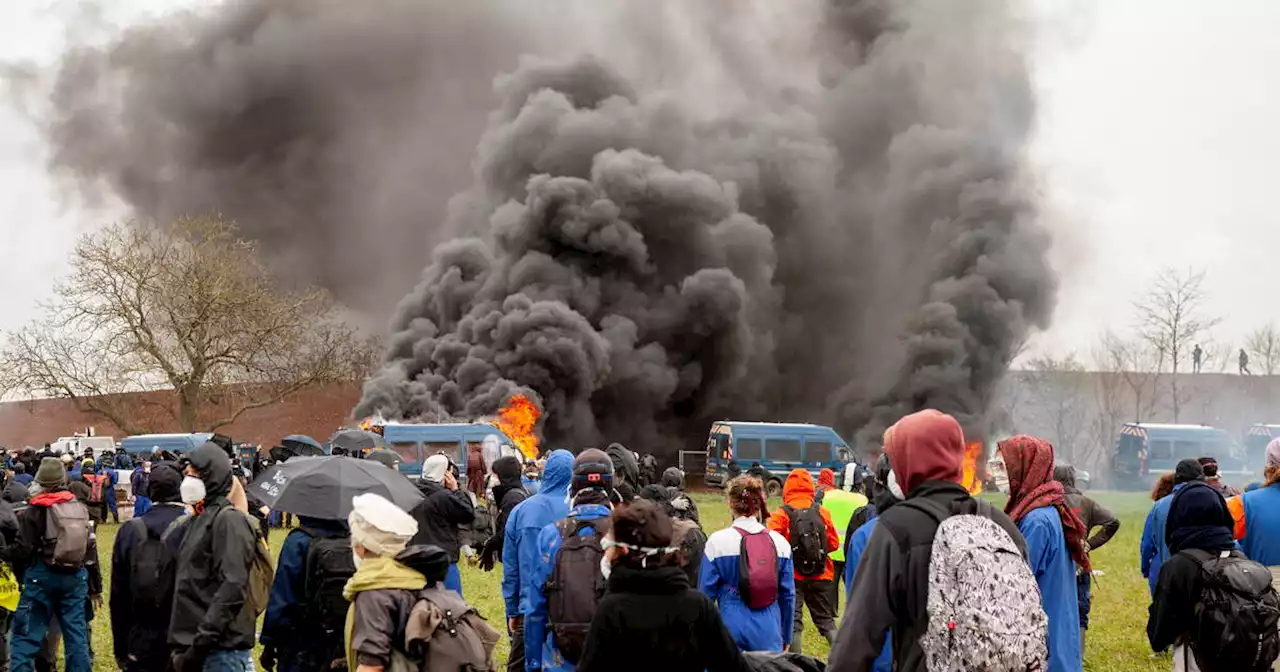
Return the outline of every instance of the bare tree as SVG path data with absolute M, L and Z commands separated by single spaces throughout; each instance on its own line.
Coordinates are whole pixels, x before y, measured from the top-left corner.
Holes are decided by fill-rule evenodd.
M 235 225 L 218 217 L 183 219 L 164 229 L 139 222 L 116 224 L 80 239 L 71 255 L 71 276 L 59 284 L 45 318 L 9 336 L 0 354 L 0 389 L 17 389 L 33 395 L 71 399 L 80 410 L 100 415 L 127 433 L 144 433 L 160 426 L 176 426 L 185 431 L 211 431 L 231 423 L 250 410 L 268 406 L 310 385 L 352 379 L 368 368 L 372 344 L 362 340 L 344 323 L 327 295 L 318 289 L 282 290 L 261 263 L 254 244 L 238 237 Z
M 1280 330 L 1273 324 L 1268 324 L 1253 331 L 1247 336 L 1245 348 L 1253 363 L 1261 365 L 1261 371 L 1269 376 L 1274 375 L 1280 370 Z
M 1050 428 L 1053 434 L 1053 442 L 1058 454 L 1066 461 L 1078 464 L 1081 457 L 1078 450 L 1084 442 L 1088 428 L 1087 375 L 1085 368 L 1072 353 L 1060 358 L 1047 355 L 1034 358 L 1028 363 L 1028 377 L 1038 410 L 1044 417 L 1044 426 Z
M 1132 410 L 1130 417 L 1132 422 L 1142 422 L 1151 420 L 1159 403 L 1163 363 L 1163 353 L 1151 348 L 1148 343 L 1139 338 L 1125 339 L 1108 331 L 1101 339 L 1095 353 L 1095 365 L 1099 370 L 1111 372 L 1121 381 L 1127 391 Z
M 1159 354 L 1163 364 L 1169 366 L 1172 374 L 1170 378 L 1173 421 L 1179 422 L 1181 414 L 1182 398 L 1179 392 L 1179 371 L 1183 360 L 1192 350 L 1199 339 L 1206 336 L 1221 320 L 1204 315 L 1207 294 L 1204 289 L 1204 272 L 1190 270 L 1184 272 L 1166 268 L 1159 273 L 1149 290 L 1134 305 L 1138 315 L 1138 333 L 1148 346 Z

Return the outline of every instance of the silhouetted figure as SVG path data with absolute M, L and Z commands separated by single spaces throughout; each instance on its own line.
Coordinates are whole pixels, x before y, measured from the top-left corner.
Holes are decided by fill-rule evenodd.
M 1249 362 L 1249 358 L 1244 349 L 1241 349 L 1238 356 L 1239 370 L 1240 375 L 1252 375 L 1248 367 Z
M 1193 373 L 1197 374 L 1201 373 L 1203 358 L 1203 350 L 1199 344 L 1197 344 L 1192 352 L 1193 364 Z

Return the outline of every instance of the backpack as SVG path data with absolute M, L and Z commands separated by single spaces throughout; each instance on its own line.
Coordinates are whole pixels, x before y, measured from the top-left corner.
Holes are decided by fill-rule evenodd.
M 972 500 L 977 507 L 974 513 L 955 513 L 928 499 L 915 498 L 900 504 L 924 512 L 939 523 L 931 548 L 927 605 L 928 628 L 919 640 L 929 672 L 972 670 L 1021 672 L 1047 669 L 1047 617 L 1042 608 L 1039 589 L 1028 563 L 1008 532 L 992 520 L 993 510 L 986 501 Z
M 575 664 L 581 659 L 591 622 L 598 603 L 605 593 L 606 583 L 600 570 L 600 566 L 604 553 L 600 542 L 609 529 L 610 521 L 607 517 L 590 520 L 582 520 L 571 517 L 557 523 L 562 542 L 558 552 L 554 570 L 546 585 L 549 608 L 548 619 L 555 645 L 565 659 Z M 588 526 L 593 529 L 594 535 L 580 535 Z
M 260 537 L 258 533 L 258 522 L 252 515 L 229 506 L 217 515 L 222 515 L 229 511 L 243 518 L 250 528 L 254 541 L 255 552 L 250 564 L 248 591 L 246 598 L 246 607 L 250 608 L 255 617 L 260 616 L 266 609 L 274 576 L 274 568 L 267 545 Z
M 92 528 L 87 508 L 76 499 L 57 503 L 47 508 L 44 543 L 44 558 L 47 564 L 56 569 L 75 572 L 86 565 Z
M 105 492 L 109 478 L 105 475 L 95 475 L 89 474 L 84 476 L 90 487 L 89 503 L 99 504 L 105 502 Z
M 327 537 L 321 536 L 315 531 L 305 527 L 299 529 L 312 539 L 304 562 L 303 603 L 301 631 L 308 633 L 305 637 L 315 636 L 317 642 L 327 643 L 324 653 L 325 658 L 317 669 L 328 669 L 332 661 L 344 659 L 345 622 L 350 604 L 343 594 L 344 587 L 356 570 L 351 549 L 351 540 L 349 536 Z
M 1200 563 L 1203 582 L 1201 592 L 1194 608 L 1195 624 L 1191 638 L 1191 647 L 1197 659 L 1211 664 L 1202 668 L 1208 670 L 1234 670 L 1238 672 L 1251 672 L 1269 669 L 1273 661 L 1280 656 L 1280 598 L 1272 587 L 1272 576 L 1267 568 L 1236 551 L 1215 554 L 1197 549 L 1183 551 Z
M 733 527 L 742 537 L 739 552 L 738 568 L 739 572 L 738 592 L 744 603 L 751 609 L 756 610 L 765 608 L 777 601 L 779 589 L 777 548 L 770 532 L 767 528 L 755 533 L 750 533 L 738 527 Z
M 417 668 L 422 672 L 489 672 L 495 670 L 494 651 L 500 635 L 479 613 L 458 594 L 438 584 L 422 590 L 410 614 L 405 630 L 405 649 L 413 660 L 422 661 Z
M 828 553 L 826 545 L 826 525 L 821 515 L 820 500 L 816 500 L 808 509 L 798 510 L 786 505 L 782 507 L 789 517 L 790 523 L 790 539 L 794 565 L 797 575 L 807 577 L 818 577 L 826 571 Z
M 167 544 L 170 534 L 188 518 L 184 515 L 176 519 L 159 534 L 154 534 L 141 517 L 126 523 L 134 527 L 138 540 L 131 553 L 129 573 L 132 611 L 138 617 L 154 614 L 161 614 L 167 619 L 168 600 L 174 584 L 175 553 Z

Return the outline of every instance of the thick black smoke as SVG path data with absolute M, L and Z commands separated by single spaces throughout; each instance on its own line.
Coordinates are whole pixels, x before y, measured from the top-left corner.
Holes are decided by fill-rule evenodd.
M 356 413 L 409 418 L 488 414 L 515 390 L 533 391 L 548 411 L 544 433 L 552 446 L 616 440 L 647 449 L 697 448 L 710 421 L 723 418 L 826 422 L 869 441 L 902 413 L 927 405 L 958 414 L 970 429 L 979 429 L 994 388 L 1026 333 L 1048 323 L 1057 290 L 1026 152 L 1036 115 L 1028 63 L 1031 31 L 1013 1 L 840 0 L 601 3 L 549 0 L 531 14 L 494 2 L 259 2 L 190 18 L 185 40 L 155 35 L 165 24 L 125 38 L 116 51 L 173 56 L 170 66 L 69 55 L 55 104 L 71 133 L 53 134 L 58 166 L 108 186 L 144 213 L 218 206 L 235 214 L 257 234 L 320 266 L 320 279 L 360 297 L 386 285 L 364 269 L 417 256 L 430 258 L 419 284 L 395 309 L 384 367 L 369 381 Z M 86 108 L 71 88 L 122 79 L 128 82 L 122 104 Z M 476 80 L 501 72 L 487 118 L 477 112 Z M 180 75 L 191 73 L 240 86 L 198 86 Z M 459 92 L 441 73 L 456 67 Z M 162 127 L 148 146 L 140 129 Z M 77 149 L 73 136 L 100 141 Z M 457 176 L 470 167 L 465 191 Z M 69 67 L 86 60 L 99 70 Z

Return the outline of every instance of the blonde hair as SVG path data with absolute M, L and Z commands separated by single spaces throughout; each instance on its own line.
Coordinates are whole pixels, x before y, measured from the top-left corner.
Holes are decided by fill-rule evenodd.
M 1264 470 L 1264 486 L 1270 486 L 1280 481 L 1280 465 L 1267 465 Z

